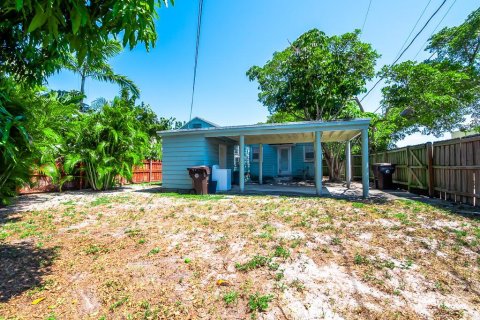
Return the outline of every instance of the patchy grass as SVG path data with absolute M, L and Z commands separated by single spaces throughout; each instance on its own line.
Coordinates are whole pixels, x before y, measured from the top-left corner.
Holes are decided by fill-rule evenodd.
M 191 194 L 171 193 L 157 193 L 156 196 L 161 197 L 166 197 L 179 199 L 192 200 L 204 201 L 215 200 L 220 200 L 225 198 L 225 196 L 223 195 L 201 195 Z
M 352 319 L 479 319 L 480 291 L 480 223 L 478 219 L 459 216 L 420 202 L 400 200 L 377 203 L 372 201 L 352 202 L 337 199 L 317 198 L 212 195 L 205 196 L 142 192 L 148 186 L 141 186 L 131 192 L 122 191 L 107 193 L 65 193 L 40 202 L 28 203 L 29 196 L 24 197 L 23 209 L 0 216 L 0 294 L 0 319 L 27 319 L 34 315 L 40 319 L 183 319 L 187 318 L 238 319 L 252 318 L 285 319 L 328 319 L 337 317 Z

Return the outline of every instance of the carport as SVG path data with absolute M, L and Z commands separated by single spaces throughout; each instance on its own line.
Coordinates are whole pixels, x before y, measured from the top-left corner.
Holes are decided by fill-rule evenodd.
M 351 141 L 356 137 L 361 136 L 362 146 L 362 174 L 363 196 L 368 198 L 369 190 L 368 135 L 368 130 L 370 119 L 356 119 L 345 121 L 332 121 L 328 122 L 316 121 L 275 124 L 264 124 L 241 126 L 207 128 L 204 135 L 207 138 L 214 138 L 233 141 L 240 146 L 240 150 L 244 150 L 246 145 L 255 144 L 259 144 L 259 183 L 262 184 L 263 176 L 263 144 L 283 144 L 312 142 L 314 146 L 315 157 L 314 161 L 315 171 L 315 186 L 317 195 L 322 195 L 322 143 L 329 142 L 344 142 L 346 155 L 346 179 L 347 187 L 349 187 L 351 182 Z M 240 152 L 240 159 L 239 172 L 240 181 L 239 186 L 242 193 L 245 189 L 245 156 L 244 152 Z
M 245 146 L 250 145 L 259 145 L 258 173 L 259 185 L 263 183 L 263 171 L 269 168 L 264 162 L 264 146 L 307 143 L 313 146 L 313 158 L 315 189 L 317 195 L 322 195 L 322 143 L 331 142 L 345 142 L 346 164 L 346 184 L 349 189 L 352 177 L 351 170 L 351 141 L 361 135 L 362 149 L 362 180 L 363 196 L 368 197 L 369 192 L 368 131 L 370 119 L 357 119 L 325 122 L 321 121 L 296 122 L 273 124 L 264 124 L 233 126 L 218 126 L 199 118 L 195 118 L 196 122 L 204 123 L 205 127 L 191 128 L 187 125 L 181 129 L 157 132 L 162 137 L 163 159 L 163 189 L 178 190 L 191 188 L 191 181 L 186 169 L 193 166 L 204 165 L 209 166 L 218 165 L 223 169 L 235 169 L 234 147 L 239 145 L 239 161 L 238 165 L 239 173 L 239 186 L 240 192 L 245 192 Z

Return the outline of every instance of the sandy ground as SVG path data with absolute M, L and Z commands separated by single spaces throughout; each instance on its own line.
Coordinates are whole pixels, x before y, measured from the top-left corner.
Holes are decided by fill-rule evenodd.
M 22 196 L 15 206 L 0 210 L 0 319 L 243 319 L 247 318 L 270 319 L 480 319 L 480 220 L 471 216 L 462 216 L 441 208 L 411 200 L 373 199 L 365 201 L 327 198 L 223 195 L 204 197 L 157 193 L 153 187 L 136 186 L 117 191 L 98 193 L 85 191 Z

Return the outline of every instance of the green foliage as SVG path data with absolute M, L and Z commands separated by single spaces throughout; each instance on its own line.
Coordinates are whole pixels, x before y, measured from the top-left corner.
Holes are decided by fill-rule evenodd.
M 283 113 L 290 119 L 305 120 L 329 120 L 338 119 L 342 111 L 350 100 L 365 90 L 366 81 L 370 80 L 374 75 L 375 60 L 380 56 L 372 48 L 370 44 L 364 43 L 359 40 L 359 30 L 339 36 L 328 36 L 315 28 L 302 35 L 283 51 L 274 53 L 273 58 L 262 67 L 254 66 L 248 70 L 247 75 L 251 81 L 256 80 L 259 84 L 259 101 L 269 108 L 270 114 Z
M 397 65 L 384 67 L 381 74 L 386 80 L 386 86 L 382 89 L 383 95 L 382 105 L 384 112 L 385 121 L 395 124 L 398 133 L 394 136 L 395 140 L 401 139 L 406 135 L 417 132 L 439 136 L 443 133 L 457 129 L 470 129 L 467 127 L 478 127 L 480 120 L 480 8 L 471 13 L 464 23 L 459 26 L 443 29 L 432 37 L 427 48 L 437 58 L 418 63 L 407 61 Z
M 148 147 L 148 137 L 141 129 L 142 124 L 137 120 L 135 109 L 117 97 L 111 105 L 106 105 L 99 111 L 83 114 L 75 124 L 76 128 L 71 130 L 78 133 L 69 143 L 71 150 L 65 159 L 65 171 L 75 174 L 76 164 L 82 163 L 89 185 L 95 190 L 107 190 L 113 188 L 116 184 L 118 176 L 131 180 L 133 166 L 140 164 L 144 157 Z
M 239 293 L 233 290 L 224 295 L 223 298 L 224 302 L 228 305 L 231 305 L 237 302 L 238 300 Z
M 69 133 L 69 124 L 77 114 L 79 95 L 75 93 L 61 92 L 47 92 L 41 87 L 30 87 L 17 84 L 10 79 L 0 76 L 0 120 L 0 160 L 2 164 L 0 168 L 0 203 L 6 203 L 8 198 L 16 194 L 16 189 L 30 182 L 30 174 L 34 170 L 47 175 L 58 181 L 60 173 L 56 165 L 61 159 L 61 155 L 65 153 L 63 137 Z
M 479 99 L 480 79 L 479 74 L 465 71 L 461 66 L 446 61 L 442 62 L 427 62 L 419 63 L 409 61 L 390 67 L 385 67 L 382 74 L 386 79 L 386 87 L 382 88 L 383 96 L 382 104 L 384 108 L 386 120 L 395 123 L 399 130 L 395 138 L 397 140 L 402 138 L 406 135 L 418 132 L 439 136 L 444 132 L 451 131 L 459 127 L 466 120 L 466 116 L 474 113 Z
M 430 43 L 427 49 L 431 52 L 436 52 L 438 56 L 438 60 L 442 61 L 446 60 L 466 66 L 470 66 L 476 68 L 480 68 L 480 37 L 479 33 L 480 29 L 480 8 L 478 8 L 469 15 L 464 23 L 459 26 L 453 27 L 446 27 L 436 34 L 430 39 Z
M 289 250 L 281 246 L 276 246 L 275 249 L 273 256 L 275 257 L 279 257 L 285 259 L 289 258 L 290 257 L 290 253 Z
M 243 264 L 237 263 L 235 264 L 235 268 L 240 271 L 248 271 L 265 266 L 269 264 L 271 260 L 271 258 L 263 256 L 254 256 L 251 260 Z
M 160 248 L 156 247 L 156 248 L 151 249 L 148 254 L 149 256 L 157 254 L 160 252 Z
M 27 133 L 25 126 L 25 119 L 22 106 L 16 104 L 9 100 L 5 99 L 5 96 L 0 96 L 0 204 L 6 204 L 9 198 L 16 194 L 16 190 L 21 184 L 28 183 L 30 170 L 28 157 L 29 158 L 31 154 L 31 149 L 30 137 Z M 0 83 L 0 95 L 5 88 L 4 83 Z
M 131 164 L 138 163 L 138 159 L 146 155 L 156 158 L 161 158 L 160 142 L 154 141 L 147 145 L 148 139 L 141 126 L 132 100 L 138 97 L 139 91 L 132 81 L 124 76 L 115 74 L 107 62 L 109 57 L 119 53 L 125 45 L 131 48 L 138 43 L 144 43 L 148 49 L 156 43 L 155 21 L 158 7 L 174 2 L 166 0 L 121 1 L 117 0 L 95 1 L 74 0 L 70 1 L 28 0 L 4 0 L 0 4 L 0 95 L 0 204 L 6 203 L 8 198 L 15 195 L 18 188 L 30 182 L 30 175 L 34 170 L 53 178 L 55 182 L 62 183 L 60 168 L 68 153 L 67 166 L 71 174 L 79 174 L 75 164 L 84 159 L 88 159 L 87 164 L 83 169 L 87 171 L 87 177 L 96 189 L 111 188 L 117 174 L 128 179 L 131 175 Z M 124 107 L 119 107 L 119 102 L 112 103 L 117 110 L 107 108 L 85 114 L 78 113 L 83 98 L 84 80 L 89 77 L 119 84 L 126 95 L 132 96 L 123 99 Z M 81 74 L 83 81 L 79 92 L 48 92 L 39 85 L 64 66 Z M 173 124 L 174 119 L 155 119 L 157 124 Z M 119 37 L 123 40 L 121 44 L 115 40 Z M 151 132 L 152 126 L 145 126 Z M 124 120 L 126 125 L 120 128 Z
M 369 263 L 369 259 L 368 261 L 367 257 L 363 256 L 362 255 L 357 253 L 354 258 L 354 263 L 358 265 L 362 265 L 363 264 L 365 265 Z
M 254 293 L 256 294 L 250 295 L 248 305 L 250 312 L 254 312 L 256 311 L 263 312 L 267 310 L 269 306 L 269 304 L 273 299 L 273 295 L 261 295 L 258 293 Z
M 364 116 L 359 107 L 353 100 L 355 96 L 365 91 L 365 83 L 375 75 L 374 67 L 376 60 L 379 56 L 370 44 L 361 42 L 359 38 L 360 30 L 338 36 L 328 36 L 315 28 L 302 35 L 283 51 L 274 53 L 273 58 L 262 67 L 253 66 L 247 72 L 250 81 L 256 80 L 259 84 L 259 101 L 267 107 L 270 113 L 269 122 L 277 122 L 321 120 L 326 121 L 340 119 L 350 119 Z M 337 143 L 323 144 L 324 155 L 329 169 L 330 180 L 338 180 L 342 167 L 341 161 L 344 156 L 344 145 Z
M 46 77 L 59 69 L 58 60 L 62 60 L 74 51 L 81 65 L 91 48 L 97 47 L 98 43 L 121 36 L 123 45 L 132 48 L 139 43 L 144 43 L 147 49 L 154 46 L 157 38 L 155 26 L 155 21 L 158 17 L 157 10 L 161 5 L 173 4 L 173 0 L 145 0 L 133 1 L 115 0 L 95 1 L 73 0 L 68 1 L 32 0 L 3 0 L 0 5 L 0 58 L 0 72 L 8 72 L 18 79 L 24 79 L 31 83 L 41 83 Z
M 131 93 L 132 97 L 135 99 L 139 97 L 140 91 L 133 81 L 124 75 L 116 74 L 112 68 L 108 63 L 109 59 L 121 53 L 123 47 L 118 41 L 109 39 L 104 42 L 99 42 L 89 50 L 85 58 L 81 61 L 73 54 L 69 55 L 61 62 L 64 67 L 80 75 L 81 79 L 81 85 L 80 92 L 85 95 L 85 82 L 87 78 L 92 78 L 99 81 L 114 83 L 119 85 L 124 90 L 126 90 Z
M 159 160 L 162 158 L 162 154 L 161 141 L 158 136 L 157 131 L 168 130 L 173 129 L 177 122 L 175 118 L 159 118 L 156 113 L 152 110 L 151 106 L 142 102 L 142 103 L 135 108 L 136 116 L 137 120 L 142 123 L 142 129 L 149 137 L 150 142 L 146 154 L 146 158 L 149 159 Z

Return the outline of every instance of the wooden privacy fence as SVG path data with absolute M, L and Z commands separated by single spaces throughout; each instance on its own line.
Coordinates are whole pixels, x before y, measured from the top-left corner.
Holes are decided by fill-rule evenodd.
M 136 166 L 133 168 L 132 183 L 160 182 L 162 181 L 162 161 L 150 160 L 144 160 L 142 166 Z M 125 184 L 129 182 L 122 178 L 120 182 L 123 184 Z
M 425 193 L 432 197 L 480 206 L 480 150 L 480 135 L 468 137 L 441 141 L 400 148 L 370 155 L 369 161 L 370 165 L 370 178 L 373 179 L 372 164 L 382 162 L 396 164 L 396 170 L 393 176 L 393 182 L 412 193 Z M 352 160 L 352 178 L 361 178 L 361 156 L 355 155 Z
M 136 166 L 133 168 L 132 183 L 161 182 L 162 180 L 162 161 L 154 160 L 144 160 L 142 166 Z M 20 194 L 47 192 L 56 191 L 60 188 L 52 182 L 52 179 L 35 171 L 31 178 L 33 183 L 33 187 L 26 186 L 19 190 Z M 62 190 L 78 190 L 87 187 L 84 174 L 81 173 L 80 176 L 75 178 L 71 181 L 66 182 L 62 187 Z M 122 184 L 130 183 L 125 179 L 120 177 L 119 182 Z
M 436 195 L 443 199 L 457 202 L 466 203 L 476 206 L 480 206 L 480 193 L 480 136 L 468 137 L 436 142 L 433 145 L 433 167 L 434 173 L 433 182 Z

